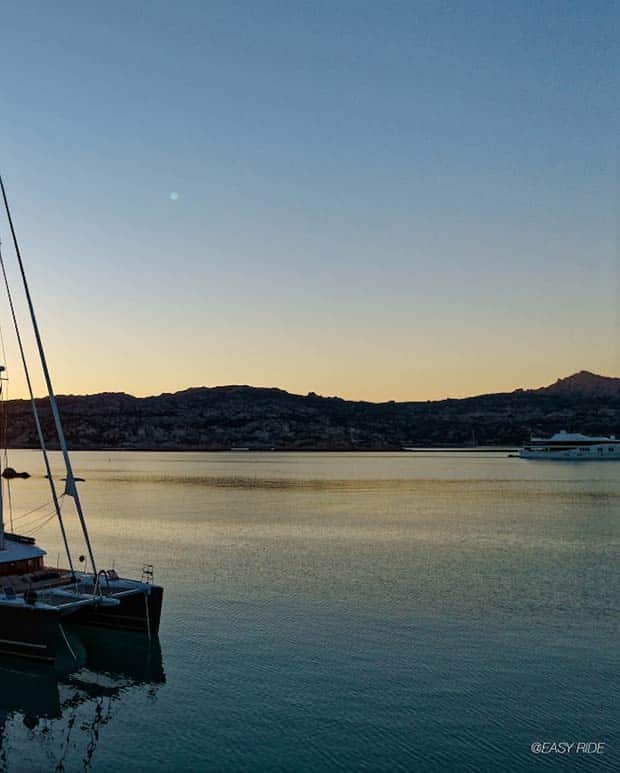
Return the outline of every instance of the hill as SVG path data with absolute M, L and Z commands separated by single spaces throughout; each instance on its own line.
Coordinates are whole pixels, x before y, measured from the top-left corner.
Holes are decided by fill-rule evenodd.
M 140 399 L 124 393 L 106 393 L 84 396 L 60 396 L 58 400 L 69 446 L 75 449 L 225 450 L 234 447 L 292 450 L 387 450 L 416 445 L 470 445 L 474 436 L 479 444 L 520 444 L 532 433 L 545 435 L 563 429 L 595 434 L 620 434 L 620 379 L 581 372 L 543 388 L 436 401 L 371 403 L 316 395 L 295 395 L 279 389 L 244 386 L 202 387 Z M 8 402 L 8 444 L 14 447 L 38 447 L 29 401 L 22 399 Z M 50 439 L 50 448 L 57 447 L 48 400 L 38 399 L 38 405 L 46 438 Z
M 614 398 L 620 397 L 620 379 L 598 375 L 585 370 L 582 370 L 574 375 L 558 380 L 550 386 L 531 391 L 543 392 L 554 395 L 591 397 Z

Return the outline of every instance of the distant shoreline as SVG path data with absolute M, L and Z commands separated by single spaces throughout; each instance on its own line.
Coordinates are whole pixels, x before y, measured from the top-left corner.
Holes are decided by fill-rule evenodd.
M 456 446 L 438 446 L 402 448 L 358 448 L 344 449 L 322 448 L 275 448 L 271 449 L 249 448 L 245 449 L 233 448 L 224 449 L 202 448 L 166 448 L 148 447 L 142 448 L 86 447 L 73 447 L 69 450 L 73 453 L 86 452 L 113 453 L 117 452 L 136 453 L 142 452 L 149 453 L 231 453 L 237 455 L 242 455 L 250 453 L 272 454 L 277 453 L 330 453 L 339 454 L 362 453 L 440 453 L 445 451 L 463 453 L 483 453 L 487 452 L 504 453 L 511 453 L 520 451 L 518 446 L 509 447 L 489 445 L 489 446 L 468 447 Z M 31 446 L 8 447 L 12 451 L 39 451 L 39 447 Z M 49 452 L 60 452 L 60 448 L 46 447 Z
M 473 448 L 513 450 L 526 444 L 531 436 L 546 437 L 563 430 L 598 436 L 620 435 L 620 380 L 582 372 L 540 390 L 484 395 L 460 400 L 420 403 L 393 403 L 375 404 L 314 395 L 294 395 L 279 389 L 242 386 L 198 388 L 159 397 L 137 398 L 121 394 L 105 394 L 86 396 L 58 396 L 58 403 L 68 447 L 75 450 L 104 451 L 240 452 L 245 449 L 260 452 L 399 452 L 405 449 L 451 449 L 471 453 Z M 7 444 L 14 448 L 37 448 L 39 444 L 30 403 L 22 400 L 7 402 Z M 55 446 L 58 442 L 49 401 L 36 400 L 43 435 Z

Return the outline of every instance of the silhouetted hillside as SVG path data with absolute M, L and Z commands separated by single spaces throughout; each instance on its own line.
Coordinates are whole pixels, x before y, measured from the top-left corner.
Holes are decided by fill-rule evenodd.
M 520 444 L 532 433 L 545 435 L 563 429 L 599 434 L 620 434 L 620 379 L 597 376 L 584 371 L 544 388 L 428 402 L 376 403 L 348 401 L 335 397 L 322 397 L 312 393 L 302 397 L 279 389 L 242 386 L 201 387 L 142 399 L 121 393 L 58 397 L 69 445 L 75 449 L 190 449 L 221 450 L 236 447 L 271 449 L 387 450 L 413 445 L 470 445 L 474 439 L 481 444 Z M 38 446 L 29 403 L 23 399 L 9 402 L 9 444 L 15 447 L 34 447 Z M 49 447 L 57 447 L 48 402 L 37 400 Z
M 614 398 L 620 397 L 620 379 L 594 374 L 588 371 L 583 370 L 578 373 L 563 379 L 559 379 L 552 385 L 536 390 L 530 390 L 554 395 Z

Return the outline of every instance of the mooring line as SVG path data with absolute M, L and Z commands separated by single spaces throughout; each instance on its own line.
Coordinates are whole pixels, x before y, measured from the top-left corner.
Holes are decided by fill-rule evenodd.
M 59 628 L 66 644 L 74 660 L 77 662 L 77 657 L 74 652 L 65 633 L 61 623 L 59 621 Z

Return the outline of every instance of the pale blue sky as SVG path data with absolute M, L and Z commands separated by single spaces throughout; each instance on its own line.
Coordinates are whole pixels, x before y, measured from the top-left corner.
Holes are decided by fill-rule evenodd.
M 616 140 L 618 131 L 618 4 L 611 2 L 60 2 L 5 5 L 0 30 L 0 158 L 60 392 L 126 391 L 145 395 L 205 384 L 244 383 L 370 399 L 423 399 L 539 385 L 582 368 L 619 376 Z M 6 254 L 8 235 L 0 219 Z

